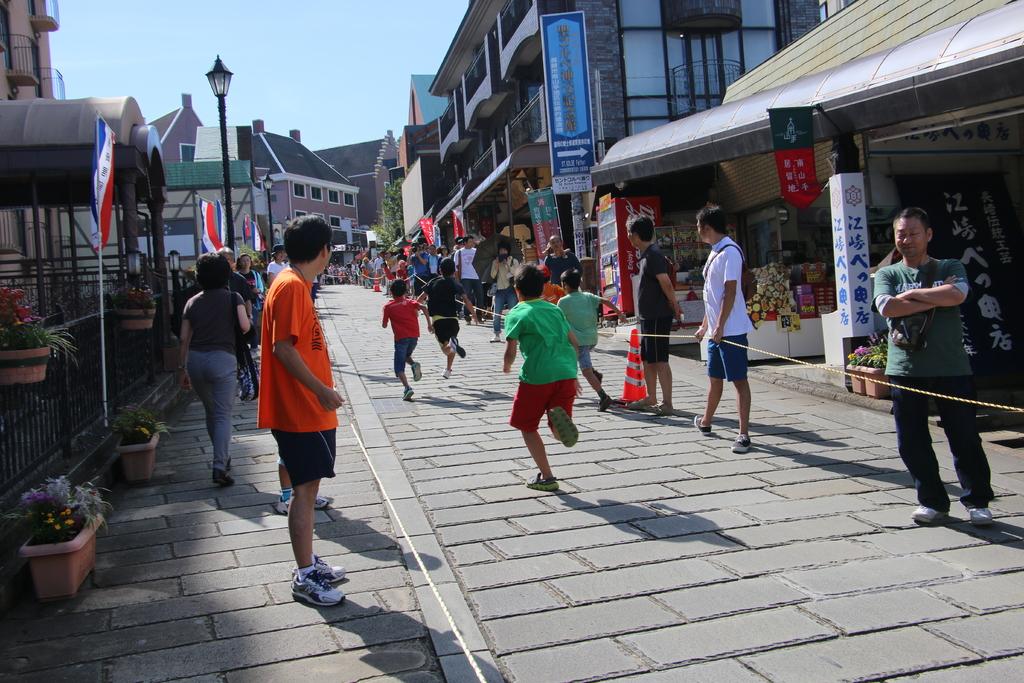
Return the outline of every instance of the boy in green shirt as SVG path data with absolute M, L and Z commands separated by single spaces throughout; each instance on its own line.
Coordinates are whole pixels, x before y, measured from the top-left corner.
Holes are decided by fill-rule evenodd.
M 505 319 L 506 339 L 503 372 L 510 373 L 518 350 L 521 346 L 524 362 L 519 376 L 520 383 L 514 399 L 510 424 L 522 432 L 525 443 L 539 470 L 535 479 L 527 484 L 528 488 L 544 491 L 557 491 L 558 483 L 549 466 L 545 446 L 538 430 L 541 418 L 546 414 L 555 438 L 569 448 L 578 441 L 578 431 L 571 419 L 573 403 L 578 390 L 577 373 L 577 342 L 564 315 L 557 306 L 541 299 L 546 278 L 535 265 L 524 265 L 516 272 L 514 283 L 520 303 L 509 312 Z
M 558 308 L 563 312 L 578 343 L 578 366 L 592 388 L 597 392 L 599 399 L 599 411 L 604 412 L 611 406 L 612 399 L 602 388 L 602 374 L 594 369 L 591 357 L 591 352 L 598 342 L 598 306 L 606 305 L 615 311 L 621 321 L 625 321 L 625 315 L 610 301 L 588 292 L 580 291 L 581 277 L 580 270 L 572 269 L 562 273 L 561 282 L 567 294 L 557 302 Z

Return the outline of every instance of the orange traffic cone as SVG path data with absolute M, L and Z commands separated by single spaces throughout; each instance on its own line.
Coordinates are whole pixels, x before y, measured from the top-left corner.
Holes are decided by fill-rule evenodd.
M 375 278 L 374 281 L 373 287 L 373 291 L 378 293 L 381 292 L 380 279 L 381 278 Z
M 620 400 L 626 404 L 647 398 L 647 393 L 640 354 L 640 342 L 638 330 L 634 328 L 631 333 L 625 376 L 623 395 Z

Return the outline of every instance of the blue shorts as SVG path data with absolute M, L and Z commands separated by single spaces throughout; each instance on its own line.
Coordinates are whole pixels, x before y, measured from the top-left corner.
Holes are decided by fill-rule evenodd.
M 580 345 L 578 348 L 578 363 L 580 370 L 592 369 L 593 365 L 591 357 L 591 350 L 595 347 L 591 345 Z
M 708 360 L 707 365 L 708 377 L 722 379 L 731 382 L 747 380 L 747 334 L 742 335 L 725 336 L 722 343 L 716 343 L 712 340 L 708 339 Z M 726 343 L 727 340 L 742 345 L 742 347 Z
M 394 371 L 397 375 L 405 372 L 406 363 L 410 358 L 417 345 L 418 339 L 414 337 L 412 338 L 406 338 L 395 340 L 394 345 Z
M 336 453 L 336 429 L 308 432 L 289 432 L 273 429 L 271 431 L 278 445 L 279 455 L 287 471 L 293 487 L 324 478 L 333 478 Z

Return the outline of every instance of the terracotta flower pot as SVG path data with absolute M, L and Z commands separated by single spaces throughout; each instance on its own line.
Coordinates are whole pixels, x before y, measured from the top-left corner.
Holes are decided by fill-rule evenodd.
M 851 382 L 851 388 L 853 393 L 859 395 L 866 395 L 866 383 L 864 379 L 864 368 L 859 366 L 847 365 L 846 369 L 850 376 Z
M 156 310 L 155 308 L 145 309 L 124 309 L 116 308 L 115 312 L 119 318 L 119 325 L 122 330 L 144 330 L 152 328 Z
M 865 395 L 872 398 L 882 399 L 890 397 L 891 389 L 887 385 L 869 381 L 865 381 Z M 884 369 L 869 367 L 862 367 L 858 369 L 865 375 L 870 378 L 884 381 L 888 381 Z
M 50 356 L 50 346 L 33 349 L 0 351 L 0 385 L 26 384 L 40 382 L 45 380 L 47 364 Z
M 30 570 L 38 599 L 44 601 L 74 597 L 88 574 L 95 567 L 96 545 L 95 535 L 97 524 L 85 527 L 73 540 L 61 543 L 34 545 L 25 544 L 19 550 L 19 556 L 29 560 Z
M 140 444 L 118 446 L 116 450 L 120 456 L 122 471 L 126 481 L 133 482 L 148 481 L 151 477 L 155 467 L 157 445 L 161 434 L 157 433 L 148 442 Z

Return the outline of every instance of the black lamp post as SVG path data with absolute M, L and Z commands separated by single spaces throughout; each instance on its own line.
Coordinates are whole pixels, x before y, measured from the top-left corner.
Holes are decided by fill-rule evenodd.
M 271 241 L 275 240 L 273 224 L 272 207 L 272 199 L 271 192 L 274 182 L 268 170 L 264 177 L 261 180 L 261 185 L 265 193 L 267 203 L 268 217 L 268 227 L 269 237 Z M 270 251 L 265 249 L 265 253 Z M 266 243 L 263 244 L 266 248 Z
M 233 73 L 225 67 L 218 54 L 213 68 L 206 75 L 213 91 L 218 101 L 218 106 L 221 140 L 224 189 L 224 201 L 227 223 L 226 230 L 227 246 L 234 250 L 235 240 L 231 194 L 230 172 L 227 139 L 226 112 L 226 98 Z

